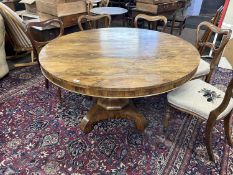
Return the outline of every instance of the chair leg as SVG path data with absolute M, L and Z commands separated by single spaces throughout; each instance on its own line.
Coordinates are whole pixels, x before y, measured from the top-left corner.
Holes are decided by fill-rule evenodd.
M 215 122 L 213 121 L 207 122 L 209 121 L 207 121 L 205 133 L 205 143 L 209 157 L 210 161 L 214 161 L 214 156 L 212 148 L 212 133 L 213 127 Z
M 205 77 L 204 81 L 208 83 L 210 83 L 211 77 L 212 74 L 210 73 L 206 76 Z
M 49 83 L 48 79 L 45 78 L 45 86 L 47 90 L 49 87 Z
M 233 147 L 233 143 L 231 135 L 232 131 L 231 118 L 232 113 L 230 113 L 226 116 L 228 117 L 225 117 L 224 122 L 224 129 L 226 136 L 227 141 L 230 146 Z
M 183 34 L 182 33 L 183 28 L 184 28 L 183 24 L 180 24 L 179 31 L 179 35 Z
M 31 62 L 29 63 L 18 63 L 13 66 L 16 67 L 23 67 L 36 65 L 37 63 L 34 59 L 34 54 L 32 50 L 31 52 Z M 28 55 L 28 51 L 26 54 L 20 55 L 18 57 L 17 51 L 15 56 L 17 57 L 15 58 L 20 57 L 26 55 Z
M 168 101 L 165 106 L 165 110 L 164 119 L 163 123 L 164 129 L 167 129 L 168 125 L 169 125 L 170 111 L 171 108 L 169 104 L 168 105 Z
M 31 62 L 34 63 L 34 53 L 35 52 L 31 51 Z
M 57 94 L 59 101 L 62 101 L 61 93 L 61 89 L 62 88 L 58 87 L 57 92 Z

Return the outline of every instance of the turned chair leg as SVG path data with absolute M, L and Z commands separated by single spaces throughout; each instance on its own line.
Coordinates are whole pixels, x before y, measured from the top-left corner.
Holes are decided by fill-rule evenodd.
M 212 146 L 212 133 L 213 127 L 215 122 L 211 121 L 209 122 L 207 121 L 205 133 L 205 143 L 209 157 L 210 161 L 214 161 L 214 156 Z
M 49 87 L 49 83 L 48 79 L 45 78 L 45 86 L 47 90 Z
M 225 117 L 224 122 L 224 129 L 226 136 L 227 141 L 230 146 L 233 147 L 233 144 L 231 135 L 232 131 L 231 118 L 232 113 L 230 113 Z
M 167 129 L 168 125 L 169 125 L 170 111 L 171 108 L 169 104 L 167 103 L 169 102 L 166 102 L 165 109 L 164 119 L 163 123 L 164 129 Z

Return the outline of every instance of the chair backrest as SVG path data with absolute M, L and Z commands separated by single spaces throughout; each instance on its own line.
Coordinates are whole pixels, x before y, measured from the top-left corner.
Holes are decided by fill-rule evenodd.
M 218 64 L 220 60 L 223 50 L 228 42 L 231 36 L 232 31 L 227 29 L 226 30 L 219 28 L 211 23 L 206 21 L 204 21 L 199 24 L 197 28 L 196 39 L 196 46 L 200 53 L 203 47 L 205 47 L 210 48 L 212 51 L 212 58 L 210 66 L 210 72 L 207 77 L 205 82 L 209 82 L 215 68 Z M 222 36 L 222 40 L 220 44 L 220 45 L 213 44 L 212 42 L 202 40 L 202 37 L 200 37 L 200 29 L 202 28 L 206 28 L 206 30 L 210 30 L 213 33 L 215 33 Z
M 223 9 L 223 6 L 221 6 L 216 12 L 215 16 L 211 19 L 211 23 L 216 26 L 218 26 L 218 23 L 220 19 Z M 205 30 L 205 31 L 202 38 L 203 41 L 209 41 L 212 35 L 212 34 L 211 30 Z M 202 55 L 205 49 L 205 47 L 201 47 L 200 49 L 199 47 L 200 53 Z
M 164 31 L 167 25 L 167 18 L 164 16 L 151 16 L 144 14 L 139 14 L 135 17 L 134 22 L 135 29 L 136 28 L 138 28 L 138 20 L 141 19 L 151 22 L 163 21 L 164 25 L 163 23 L 163 27 L 162 31 Z
M 56 18 L 55 19 L 51 19 L 41 22 L 31 22 L 27 24 L 26 28 L 26 32 L 32 44 L 33 48 L 34 57 L 35 57 L 38 61 L 39 53 L 42 47 L 56 38 L 61 36 L 62 34 L 63 36 L 64 28 L 63 23 L 60 19 Z M 58 36 L 54 37 L 53 39 L 49 39 L 45 41 L 37 41 L 33 36 L 33 34 L 31 30 L 34 27 L 44 27 L 52 25 L 57 26 L 57 24 L 58 24 L 60 28 L 60 32 L 59 32 Z
M 111 16 L 109 15 L 97 15 L 93 16 L 89 15 L 81 15 L 78 19 L 78 24 L 81 31 L 83 31 L 84 30 L 82 25 L 83 23 L 87 23 L 89 28 L 91 29 L 96 28 L 97 28 L 98 24 L 99 21 L 100 23 L 100 20 L 103 20 L 103 23 L 104 27 L 110 27 L 111 23 Z
M 0 2 L 0 12 L 2 15 L 4 19 L 5 23 L 6 31 L 13 46 L 15 51 L 27 51 L 32 50 L 32 45 L 25 31 L 25 25 L 23 22 L 23 21 L 17 14 L 4 4 Z
M 217 118 L 228 106 L 233 97 L 233 74 L 229 83 L 222 102 L 215 110 L 211 111 L 209 119 L 216 120 Z M 227 58 L 226 56 L 226 58 L 233 68 L 233 57 L 229 57 Z M 231 109 L 231 112 L 233 112 L 233 109 Z

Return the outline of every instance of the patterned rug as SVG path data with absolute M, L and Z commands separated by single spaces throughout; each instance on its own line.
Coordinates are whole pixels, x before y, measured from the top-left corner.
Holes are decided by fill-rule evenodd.
M 131 174 L 139 175 L 150 174 L 180 174 L 233 174 L 233 150 L 226 144 L 223 127 L 223 122 L 218 123 L 213 132 L 213 143 L 216 159 L 215 163 L 208 161 L 207 151 L 203 142 L 205 123 L 201 123 L 191 116 L 174 109 L 171 110 L 171 114 L 170 126 L 166 132 L 163 131 L 162 120 L 164 113 L 164 104 L 166 99 L 166 95 L 145 98 L 141 98 L 133 100 L 136 106 L 149 121 L 149 124 L 144 133 L 137 132 L 132 121 L 122 119 L 105 121 L 97 123 L 91 133 L 85 135 L 79 128 L 79 124 L 81 120 L 86 114 L 92 104 L 87 97 L 65 91 L 63 91 L 63 102 L 61 105 L 56 97 L 56 87 L 51 87 L 49 91 L 44 88 L 44 79 L 37 66 L 13 70 L 10 74 L 0 81 L 0 174 L 11 175 L 9 174 L 31 175 L 54 174 L 58 175 L 99 174 L 114 174 L 118 175 Z M 233 73 L 222 69 L 218 69 L 212 82 L 217 87 L 224 90 L 229 80 Z

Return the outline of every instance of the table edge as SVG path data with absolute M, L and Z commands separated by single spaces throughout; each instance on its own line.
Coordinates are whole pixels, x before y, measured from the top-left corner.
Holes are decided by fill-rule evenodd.
M 49 80 L 50 82 L 63 89 L 80 94 L 94 97 L 107 98 L 132 98 L 147 97 L 162 94 L 173 90 L 179 87 L 185 83 L 192 79 L 198 68 L 198 64 L 197 67 L 188 74 L 186 76 L 182 77 L 181 78 L 171 82 L 169 82 L 155 86 L 142 87 L 134 88 L 125 88 L 121 89 L 117 88 L 107 88 L 87 87 L 77 86 L 77 84 L 63 80 L 60 79 L 54 76 L 41 67 L 42 74 L 46 77 L 45 78 Z M 125 94 L 123 95 L 118 95 L 120 94 Z

